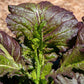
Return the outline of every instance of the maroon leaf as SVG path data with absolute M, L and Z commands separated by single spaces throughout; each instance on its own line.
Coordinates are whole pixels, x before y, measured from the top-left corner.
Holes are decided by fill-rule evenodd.
M 11 56 L 13 56 L 14 60 L 18 62 L 19 60 L 20 62 L 21 56 L 20 47 L 17 41 L 15 40 L 4 32 L 2 31 L 0 31 L 0 44 L 2 44 L 4 46 Z M 1 49 L 0 51 L 1 53 Z

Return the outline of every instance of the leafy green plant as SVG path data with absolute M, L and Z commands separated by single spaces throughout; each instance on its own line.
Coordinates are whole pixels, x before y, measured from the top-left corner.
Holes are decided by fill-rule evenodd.
M 80 75 L 79 70 L 80 70 L 84 72 L 84 26 L 83 22 L 78 22 L 73 13 L 68 11 L 64 9 L 54 5 L 49 2 L 45 1 L 43 1 L 37 4 L 33 3 L 25 3 L 17 5 L 12 5 L 8 6 L 10 13 L 7 17 L 6 20 L 8 28 L 16 35 L 16 38 L 11 37 L 4 32 L 0 31 L 0 76 L 4 76 L 6 74 L 10 77 L 19 76 L 24 78 L 22 81 L 22 79 L 18 82 L 21 84 L 26 84 L 25 81 L 26 80 L 30 81 L 26 83 L 30 84 L 34 83 L 37 84 L 63 84 L 64 82 L 67 84 L 67 81 L 65 81 L 65 76 L 69 82 L 71 81 L 69 78 L 73 79 L 74 75 L 70 73 L 72 73 L 76 74 L 77 71 Z M 59 79 L 61 78 L 62 80 Z

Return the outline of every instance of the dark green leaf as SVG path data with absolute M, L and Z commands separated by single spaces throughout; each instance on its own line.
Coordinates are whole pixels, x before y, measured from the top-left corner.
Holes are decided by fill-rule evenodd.
M 70 75 L 68 76 L 73 75 L 69 73 L 73 71 L 73 69 L 82 70 L 84 71 L 84 49 L 83 51 L 84 47 L 84 26 L 83 24 L 79 31 L 78 34 L 76 43 L 73 49 L 69 50 L 70 51 L 66 52 L 67 53 L 63 55 L 63 60 L 64 60 L 62 64 L 61 63 L 61 68 L 58 69 L 56 73 L 59 74 L 57 73 L 68 75 Z

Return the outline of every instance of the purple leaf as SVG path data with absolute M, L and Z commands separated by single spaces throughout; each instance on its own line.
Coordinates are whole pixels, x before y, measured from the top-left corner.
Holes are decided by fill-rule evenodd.
M 18 42 L 4 32 L 2 31 L 0 31 L 0 44 L 2 44 L 6 49 L 12 57 L 13 56 L 14 60 L 17 61 L 17 62 L 20 61 L 21 58 L 20 46 L 19 46 Z M 0 51 L 1 51 L 1 50 Z M 1 53 L 1 52 L 0 53 Z
M 35 36 L 36 35 L 37 35 L 36 31 L 40 32 L 39 31 L 39 29 L 42 25 L 42 30 L 40 31 L 43 31 L 43 40 L 46 45 L 52 45 L 52 44 L 60 49 L 60 51 L 67 51 L 65 50 L 69 48 L 68 41 L 69 43 L 69 39 L 70 40 L 77 35 L 78 29 L 77 23 L 78 23 L 77 19 L 75 17 L 72 12 L 70 12 L 64 9 L 54 5 L 49 2 L 45 1 L 43 1 L 37 4 L 33 3 L 25 3 L 17 5 L 10 5 L 9 8 L 10 13 L 7 17 L 6 22 L 7 20 L 7 24 L 9 28 L 9 29 L 15 33 L 17 37 L 22 36 L 27 37 L 27 39 L 32 40 Z M 35 29 L 36 27 L 37 29 L 37 30 Z M 45 24 L 42 24 L 43 23 Z

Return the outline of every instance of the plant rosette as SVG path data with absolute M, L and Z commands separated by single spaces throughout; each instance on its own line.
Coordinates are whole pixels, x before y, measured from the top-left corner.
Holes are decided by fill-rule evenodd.
M 10 12 L 6 19 L 7 24 L 8 28 L 17 36 L 15 38 L 11 37 L 4 32 L 2 31 L 0 31 L 0 76 L 4 76 L 6 73 L 9 77 L 17 76 L 22 76 L 27 78 L 28 80 L 28 84 L 33 84 L 31 83 L 40 84 L 75 84 L 72 82 L 76 81 L 78 83 L 83 84 L 84 80 L 84 56 L 84 26 L 83 22 L 78 22 L 78 21 L 75 17 L 72 12 L 67 11 L 67 10 L 54 5 L 52 3 L 45 1 L 43 1 L 37 4 L 33 3 L 25 3 L 17 5 L 9 5 L 8 8 Z M 81 72 L 82 70 L 82 77 L 83 80 L 81 80 L 80 70 Z M 24 81 L 20 82 L 21 84 L 25 83 L 26 78 Z M 79 74 L 77 77 L 77 73 Z

